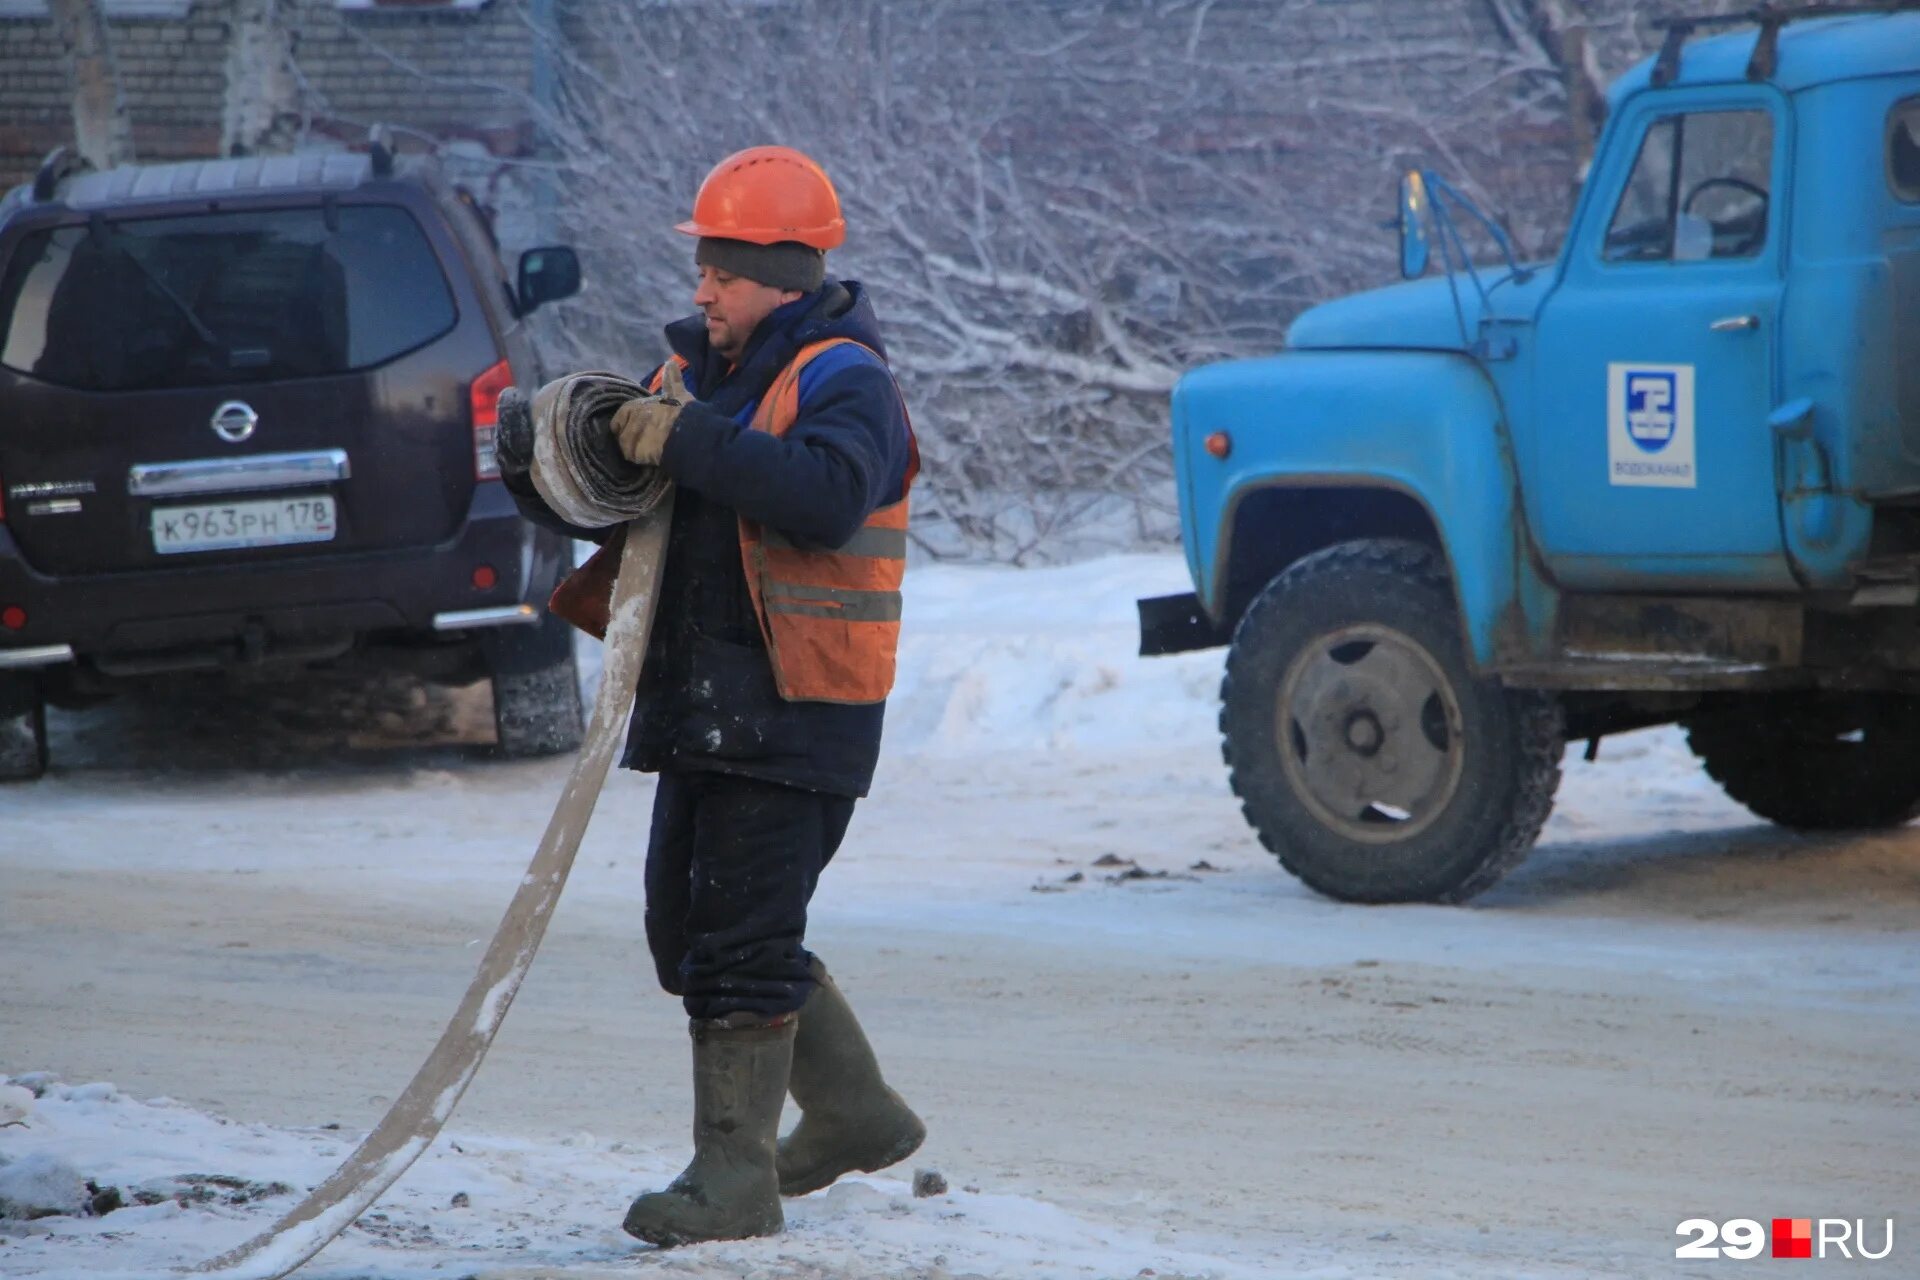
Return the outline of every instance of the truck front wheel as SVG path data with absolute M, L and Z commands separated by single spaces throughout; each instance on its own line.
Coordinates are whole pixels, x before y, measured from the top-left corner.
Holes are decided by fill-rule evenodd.
M 1920 699 L 1895 695 L 1852 695 L 1787 693 L 1752 696 L 1691 716 L 1684 722 L 1691 748 L 1728 796 L 1761 818 L 1786 827 L 1812 831 L 1882 829 L 1901 825 L 1920 815 Z
M 1331 897 L 1355 902 L 1461 902 L 1490 886 L 1529 852 L 1551 808 L 1563 747 L 1559 704 L 1546 694 L 1512 690 L 1473 674 L 1465 658 L 1453 595 L 1440 555 L 1427 545 L 1397 539 L 1342 543 L 1300 560 L 1266 586 L 1237 626 L 1227 661 L 1221 727 L 1232 787 L 1262 844 L 1307 885 Z

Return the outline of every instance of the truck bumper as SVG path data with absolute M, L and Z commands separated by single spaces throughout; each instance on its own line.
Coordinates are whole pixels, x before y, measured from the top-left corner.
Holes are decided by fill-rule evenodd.
M 1224 646 L 1230 642 L 1230 635 L 1221 629 L 1207 616 L 1196 593 L 1189 593 L 1137 600 L 1140 622 L 1140 657 L 1161 656 Z

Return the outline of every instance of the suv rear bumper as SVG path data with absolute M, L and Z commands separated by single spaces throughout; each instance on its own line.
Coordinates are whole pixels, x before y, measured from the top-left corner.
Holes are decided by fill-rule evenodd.
M 570 561 L 567 541 L 525 522 L 500 484 L 481 484 L 461 530 L 441 544 L 399 550 L 221 566 L 217 569 L 191 564 L 165 570 L 58 578 L 38 574 L 28 566 L 6 528 L 0 525 L 0 610 L 15 605 L 26 613 L 25 627 L 0 632 L 0 668 L 26 668 L 76 659 L 154 654 L 231 647 L 236 657 L 299 653 L 383 632 L 456 641 L 464 630 L 540 620 L 547 595 Z M 492 567 L 498 579 L 489 590 L 475 588 L 472 575 L 481 564 Z
M 19 669 L 58 665 L 72 661 L 75 655 L 71 646 L 63 644 L 16 649 L 0 647 L 0 670 Z

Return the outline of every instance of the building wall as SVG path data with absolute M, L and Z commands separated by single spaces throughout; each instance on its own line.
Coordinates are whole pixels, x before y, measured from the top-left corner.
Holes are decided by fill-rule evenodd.
M 343 9 L 326 0 L 308 0 L 298 24 L 297 64 L 312 88 L 312 133 L 316 140 L 358 141 L 375 122 L 415 128 L 444 138 L 467 139 L 491 155 L 522 155 L 531 148 L 528 102 L 534 63 L 522 9 L 510 0 L 469 8 Z M 133 122 L 137 155 L 147 161 L 212 156 L 218 149 L 232 0 L 189 0 L 180 16 L 121 16 L 109 2 L 109 34 Z M 0 7 L 0 188 L 29 177 L 48 152 L 71 139 L 69 77 L 49 18 L 18 7 Z

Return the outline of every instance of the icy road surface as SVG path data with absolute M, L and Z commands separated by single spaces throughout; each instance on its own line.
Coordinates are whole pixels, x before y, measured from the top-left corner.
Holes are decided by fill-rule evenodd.
M 671 1177 L 685 1160 L 690 1101 L 683 1016 L 653 985 L 640 930 L 640 872 L 651 784 L 613 778 L 543 952 L 447 1136 L 303 1276 L 326 1277 L 1088 1277 L 1721 1277 L 1741 1264 L 1674 1260 L 1682 1218 L 1833 1217 L 1896 1219 L 1895 1254 L 1862 1274 L 1920 1277 L 1920 831 L 1820 840 L 1773 831 L 1722 798 L 1666 730 L 1607 741 L 1596 765 L 1571 758 L 1553 824 L 1533 859 L 1469 908 L 1350 908 L 1310 896 L 1256 846 L 1227 791 L 1213 735 L 1219 654 L 1134 659 L 1133 596 L 1181 588 L 1177 559 L 1133 556 L 1056 570 L 917 569 L 909 578 L 907 641 L 883 774 L 816 898 L 810 940 L 839 974 L 895 1082 L 929 1121 L 929 1144 L 907 1166 L 790 1203 L 785 1237 L 657 1254 L 617 1232 L 626 1199 Z M 38 785 L 0 789 L 0 1075 L 26 1076 L 41 1095 L 0 1137 L 0 1186 L 83 1196 L 78 1178 L 160 1201 L 106 1215 L 0 1222 L 0 1276 L 129 1276 L 210 1257 L 271 1221 L 351 1149 L 434 1044 L 527 862 L 566 769 L 490 760 L 486 693 L 335 685 L 170 692 L 54 719 L 55 772 Z M 913 1200 L 905 1183 L 915 1166 L 941 1170 L 948 1194 Z

